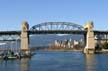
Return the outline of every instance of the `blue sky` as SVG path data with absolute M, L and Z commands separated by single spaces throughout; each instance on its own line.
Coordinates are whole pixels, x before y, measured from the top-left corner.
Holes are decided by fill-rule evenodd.
M 108 21 L 108 0 L 0 0 L 0 29 L 1 31 L 6 30 L 20 30 L 21 28 L 21 22 L 23 21 L 27 21 L 31 28 L 34 25 L 45 22 L 50 22 L 48 21 L 54 22 L 52 21 L 57 22 L 59 21 L 64 22 L 70 22 L 75 23 L 80 25 L 84 25 L 85 23 L 89 21 L 93 21 L 95 26 L 94 29 L 101 30 L 108 30 L 108 25 L 107 27 Z

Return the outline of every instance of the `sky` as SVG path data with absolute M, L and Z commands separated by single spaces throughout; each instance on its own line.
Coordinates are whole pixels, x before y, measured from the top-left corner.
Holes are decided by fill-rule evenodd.
M 39 24 L 45 22 L 70 22 L 81 25 L 83 26 L 86 22 L 93 21 L 94 23 L 94 29 L 97 30 L 108 30 L 108 0 L 0 0 L 0 31 L 15 30 L 21 30 L 21 24 L 23 21 L 27 21 L 30 27 L 35 26 L 33 25 Z

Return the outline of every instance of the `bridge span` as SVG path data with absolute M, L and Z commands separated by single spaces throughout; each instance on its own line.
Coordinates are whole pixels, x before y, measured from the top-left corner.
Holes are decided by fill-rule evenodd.
M 86 42 L 85 53 L 94 53 L 95 46 L 94 43 L 94 38 L 95 36 L 93 35 L 102 35 L 100 34 L 108 36 L 106 35 L 108 35 L 108 31 L 98 30 L 93 30 L 93 22 L 89 22 L 85 25 L 83 26 L 85 27 L 80 26 L 80 25 L 68 22 L 47 22 L 35 25 L 29 29 L 29 24 L 27 22 L 23 22 L 22 25 L 22 30 L 16 31 L 0 31 L 0 36 L 3 35 L 19 35 L 21 40 L 21 50 L 23 51 L 27 50 L 28 52 L 29 48 L 29 35 L 38 34 L 80 34 L 84 35 Z

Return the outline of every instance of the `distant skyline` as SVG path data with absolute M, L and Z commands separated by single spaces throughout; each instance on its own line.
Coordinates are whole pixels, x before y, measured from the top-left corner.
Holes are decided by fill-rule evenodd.
M 39 24 L 45 22 L 70 22 L 78 24 L 83 26 L 86 22 L 91 21 L 95 22 L 94 23 L 94 29 L 99 30 L 108 30 L 108 0 L 0 0 L 0 31 L 7 30 L 21 30 L 21 25 L 22 21 L 27 21 L 31 28 L 34 25 Z

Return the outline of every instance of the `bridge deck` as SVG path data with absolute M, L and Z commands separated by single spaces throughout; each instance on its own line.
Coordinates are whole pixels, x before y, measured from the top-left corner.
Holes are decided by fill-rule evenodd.
M 82 30 L 38 30 L 36 31 L 28 30 L 28 33 L 31 34 L 86 34 L 87 32 L 88 31 Z M 0 35 L 20 35 L 21 33 L 21 31 L 0 31 Z M 94 30 L 94 33 L 97 34 L 108 34 L 108 31 L 106 31 Z
M 21 31 L 0 31 L 0 35 L 20 35 L 21 33 Z

